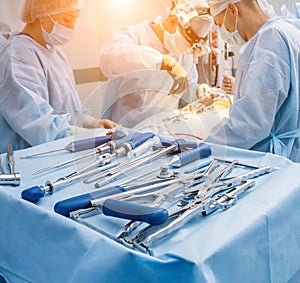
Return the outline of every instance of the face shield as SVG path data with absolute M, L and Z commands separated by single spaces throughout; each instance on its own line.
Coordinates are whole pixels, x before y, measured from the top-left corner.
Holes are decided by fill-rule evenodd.
M 56 14 L 62 13 L 75 10 L 81 10 L 85 5 L 85 0 L 50 0 L 52 1 L 44 0 L 24 0 L 24 2 L 22 14 L 22 18 L 23 22 L 27 23 L 31 23 L 40 18 L 51 15 Z
M 194 62 L 197 62 L 199 57 L 209 53 L 211 48 L 206 44 L 206 40 L 210 30 L 213 25 L 213 20 L 209 13 L 208 4 L 203 0 L 188 0 L 190 1 L 182 0 L 177 0 L 179 1 L 174 1 L 174 5 L 171 10 L 171 14 L 175 14 L 182 28 L 184 28 L 190 39 L 192 40 L 193 44 L 191 47 L 191 52 L 194 58 Z
M 214 17 L 220 13 L 227 8 L 227 6 L 229 2 L 233 3 L 237 3 L 243 0 L 208 0 L 208 4 L 210 8 L 210 14 Z

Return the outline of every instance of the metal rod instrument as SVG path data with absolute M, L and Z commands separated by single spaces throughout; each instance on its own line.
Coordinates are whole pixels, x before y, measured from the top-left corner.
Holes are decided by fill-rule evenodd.
M 66 150 L 70 152 L 76 152 L 94 148 L 106 143 L 111 140 L 112 136 L 112 134 L 108 134 L 110 135 L 101 136 L 97 136 L 92 138 L 88 138 L 79 140 L 75 140 L 67 144 L 64 148 L 48 151 L 35 153 L 21 157 L 25 159 L 30 158 L 38 157 L 43 155 L 55 153 L 57 152 Z

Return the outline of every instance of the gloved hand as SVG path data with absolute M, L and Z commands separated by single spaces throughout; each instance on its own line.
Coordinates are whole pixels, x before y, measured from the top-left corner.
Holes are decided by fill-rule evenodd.
M 84 114 L 83 117 L 83 127 L 86 128 L 90 129 L 95 128 L 103 128 L 110 129 L 118 126 L 118 124 L 108 119 L 97 119 L 89 115 Z
M 118 126 L 118 124 L 108 119 L 102 119 L 98 120 L 98 123 L 97 128 L 102 128 L 109 129 L 114 128 Z
M 189 88 L 188 74 L 187 73 L 184 69 L 175 59 L 168 55 L 163 55 L 161 70 L 165 70 L 169 72 L 172 77 L 174 81 L 174 82 L 169 93 L 169 95 L 174 94 L 178 94 Z
M 227 75 L 224 75 L 222 83 L 222 88 L 221 86 L 222 90 L 223 90 L 228 94 L 233 94 L 234 90 L 235 78 L 231 76 Z

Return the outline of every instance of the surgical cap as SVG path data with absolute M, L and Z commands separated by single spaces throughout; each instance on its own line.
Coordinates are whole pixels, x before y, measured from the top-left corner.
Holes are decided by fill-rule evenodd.
M 83 8 L 83 0 L 25 0 L 23 10 L 22 16 L 23 22 L 27 23 L 31 23 L 35 21 L 35 20 L 44 16 L 75 10 L 77 10 Z
M 243 0 L 208 0 L 208 4 L 210 8 L 210 12 L 213 17 L 214 17 L 220 13 L 227 8 L 227 4 L 230 2 L 237 3 L 237 2 L 241 2 Z M 269 1 L 265 0 L 257 0 L 258 4 L 260 7 L 265 13 L 271 17 L 277 16 L 276 15 L 276 14 L 272 5 L 267 2 Z
M 201 11 L 208 11 L 209 6 L 205 0 L 178 0 L 173 2 L 175 5 L 171 12 L 171 13 L 176 14 L 180 21 L 181 25 L 185 28 L 190 25 L 192 29 L 198 37 L 203 37 L 203 38 L 207 35 L 213 24 L 212 17 L 207 13 L 202 14 Z

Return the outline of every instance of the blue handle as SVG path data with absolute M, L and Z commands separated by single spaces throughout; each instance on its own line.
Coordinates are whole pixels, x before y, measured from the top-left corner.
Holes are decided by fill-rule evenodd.
M 198 148 L 189 150 L 187 150 L 179 154 L 178 153 L 181 162 L 181 166 L 183 166 L 187 164 L 196 160 L 210 156 L 212 152 L 210 147 L 206 144 L 205 143 L 201 143 Z
M 125 132 L 121 130 L 117 130 L 113 132 L 111 139 L 114 140 L 118 140 L 126 137 L 127 136 Z
M 183 149 L 192 148 L 197 148 L 198 146 L 199 145 L 195 142 L 187 141 L 183 139 L 177 139 L 173 141 L 163 141 L 162 144 L 164 146 L 170 146 L 174 143 L 178 144 L 177 145 L 177 148 L 175 150 L 179 151 L 183 151 Z
M 133 134 L 132 137 L 129 142 L 132 148 L 133 149 L 134 149 L 138 146 L 142 144 L 151 138 L 155 137 L 154 136 L 154 133 L 150 132 L 140 133 L 138 132 Z
M 190 163 L 196 160 L 207 157 L 211 155 L 211 149 L 207 144 L 201 143 L 198 148 L 194 149 L 190 149 L 182 152 L 173 156 L 168 164 L 172 166 L 173 167 L 179 168 L 180 167 Z
M 102 210 L 105 215 L 111 216 L 124 219 L 139 221 L 145 222 L 151 225 L 158 225 L 163 223 L 167 220 L 169 215 L 167 210 L 162 208 L 157 208 L 140 205 L 111 199 L 108 199 L 104 201 Z
M 120 186 L 117 186 L 113 187 L 99 190 L 94 192 L 81 195 L 61 201 L 57 202 L 54 207 L 55 212 L 64 216 L 69 217 L 70 213 L 71 212 L 79 209 L 83 209 L 91 207 L 90 202 L 91 200 L 123 192 L 126 190 Z
M 92 149 L 105 143 L 106 143 L 111 140 L 112 136 L 113 135 L 108 135 L 104 136 L 98 136 L 91 138 L 90 138 L 74 141 L 73 142 L 74 149 L 72 150 L 75 152 L 90 149 Z
M 22 191 L 21 193 L 21 197 L 25 200 L 32 202 L 36 202 L 37 201 L 41 198 L 45 196 L 45 190 L 44 190 L 39 186 L 36 186 L 32 187 Z
M 113 139 L 112 141 L 115 145 L 116 148 L 119 148 L 121 144 L 125 143 L 130 141 L 131 135 L 129 134 L 125 136 L 124 137 L 117 140 Z

